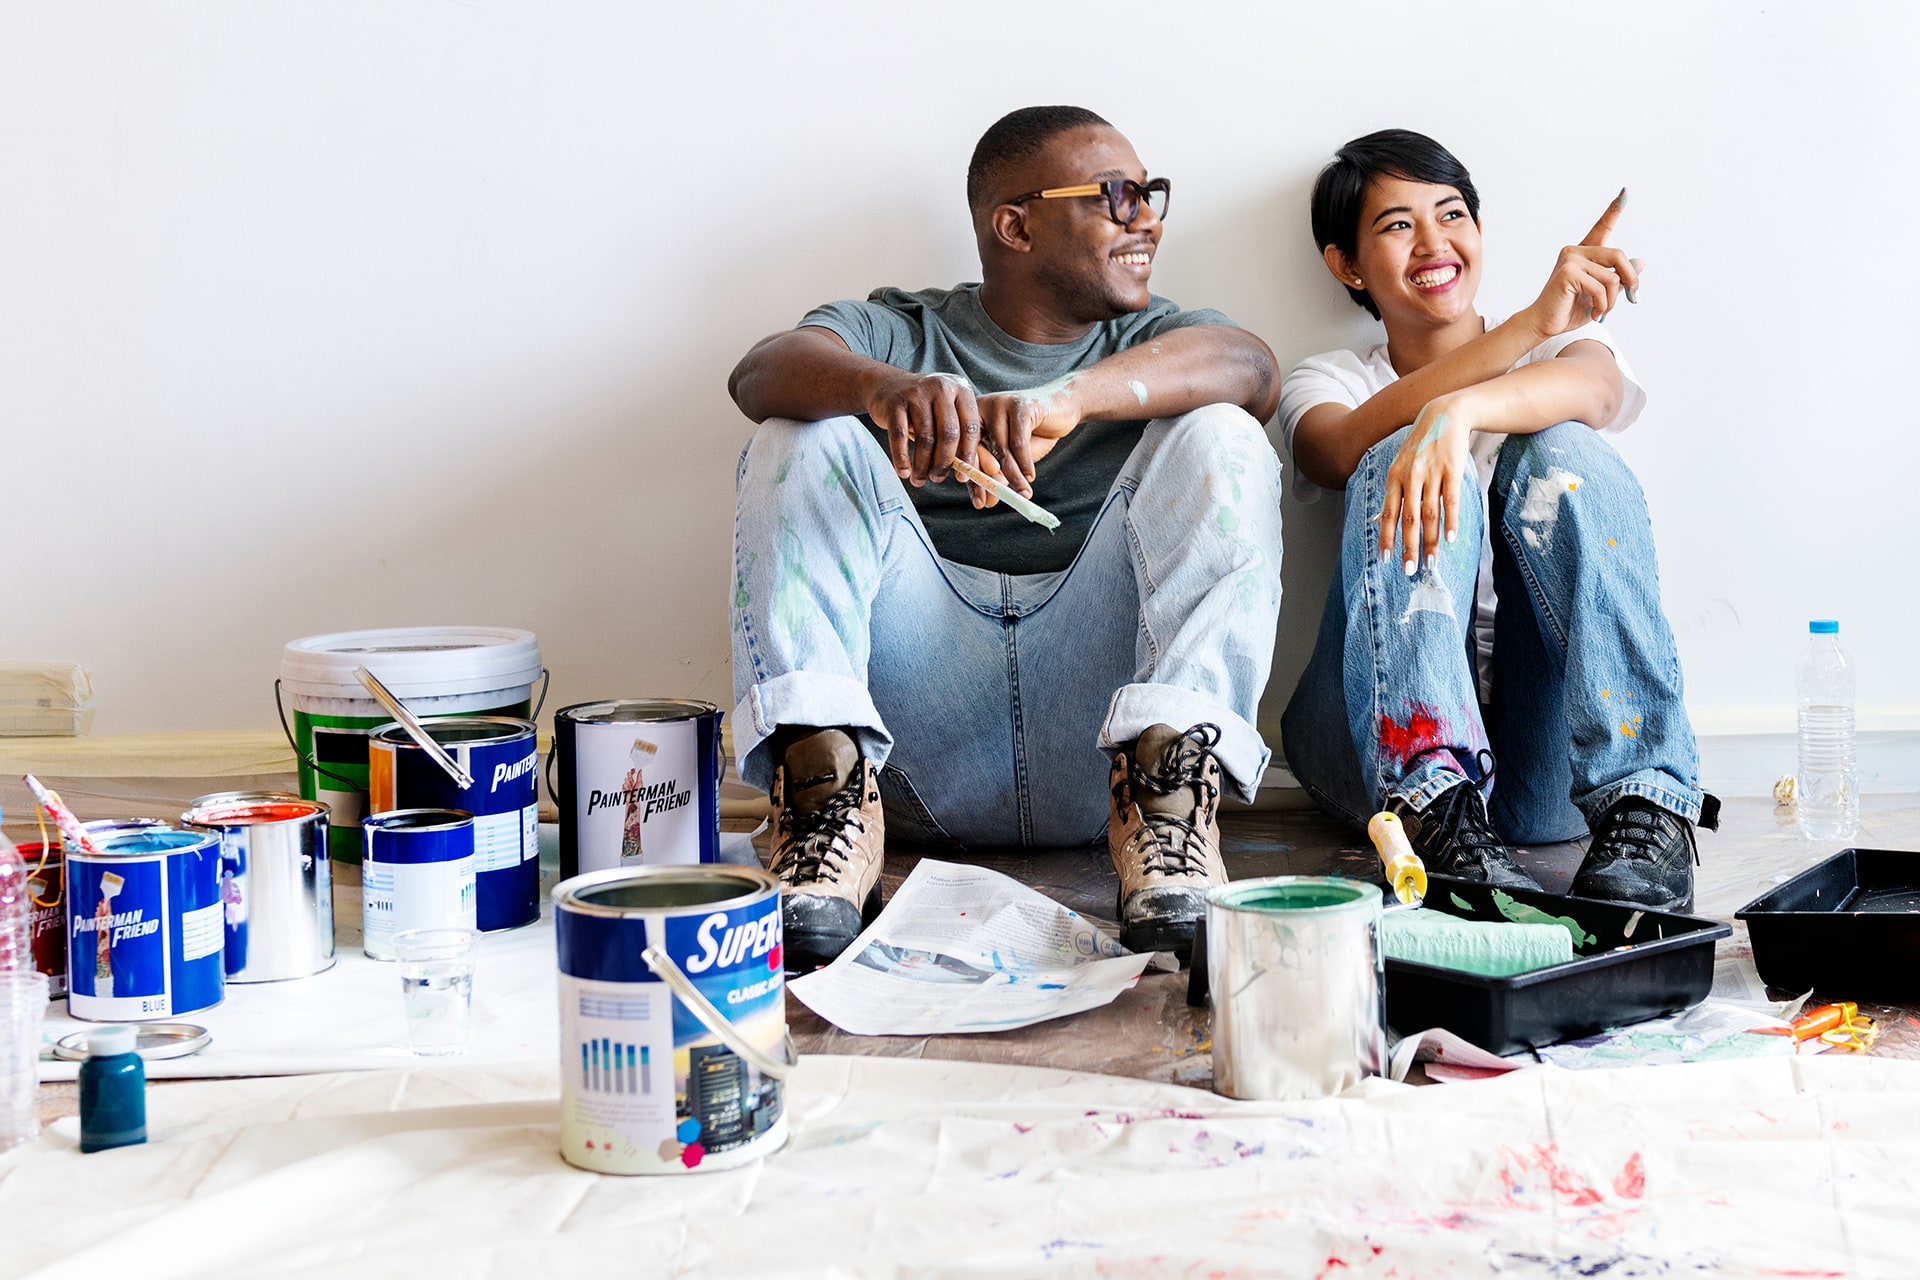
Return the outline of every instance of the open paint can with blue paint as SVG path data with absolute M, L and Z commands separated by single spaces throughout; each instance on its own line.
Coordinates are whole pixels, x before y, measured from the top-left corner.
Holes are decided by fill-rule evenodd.
M 1284 876 L 1234 882 L 1207 890 L 1207 975 L 1212 997 L 1214 1088 L 1226 1096 L 1244 1099 L 1287 1100 L 1330 1096 L 1386 1069 L 1384 958 L 1380 938 L 1382 904 L 1379 886 L 1346 878 Z
M 179 1017 L 220 1004 L 225 994 L 224 951 L 225 922 L 221 893 L 221 847 L 218 833 L 157 828 L 136 828 L 102 838 L 89 833 L 100 852 L 66 848 L 69 979 L 68 1008 L 73 1017 L 91 1021 L 133 1021 Z

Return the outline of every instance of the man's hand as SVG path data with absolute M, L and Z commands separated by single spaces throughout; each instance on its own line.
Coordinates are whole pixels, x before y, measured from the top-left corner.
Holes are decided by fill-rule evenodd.
M 1037 462 L 1051 450 L 1055 442 L 1079 425 L 1082 413 L 1073 391 L 1073 374 L 1035 388 L 989 395 L 978 400 L 982 421 L 982 438 L 997 465 L 997 474 L 1024 497 L 1031 497 Z
M 1607 244 L 1628 198 L 1624 188 L 1579 244 L 1562 248 L 1549 281 L 1526 314 L 1541 341 L 1605 316 L 1616 305 L 1623 289 L 1630 302 L 1635 302 L 1643 264 Z
M 917 374 L 876 364 L 879 373 L 867 398 L 866 409 L 873 422 L 887 432 L 890 457 L 899 477 L 918 487 L 947 479 L 955 457 L 973 464 L 982 429 L 981 409 L 968 380 L 949 374 Z
M 1380 558 L 1389 558 L 1397 535 L 1403 547 L 1402 568 L 1411 577 L 1417 570 L 1423 553 L 1430 559 L 1438 554 L 1444 525 L 1444 539 L 1451 543 L 1457 536 L 1461 483 L 1469 452 L 1469 436 L 1472 429 L 1460 399 L 1449 395 L 1430 402 L 1416 418 L 1386 475 L 1382 509 L 1378 517 Z

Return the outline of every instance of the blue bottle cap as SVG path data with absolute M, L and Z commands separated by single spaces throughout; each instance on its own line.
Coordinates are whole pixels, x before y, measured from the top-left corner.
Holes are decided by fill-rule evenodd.
M 1836 620 L 1814 620 L 1809 622 L 1809 633 L 1814 634 L 1837 634 L 1840 626 Z

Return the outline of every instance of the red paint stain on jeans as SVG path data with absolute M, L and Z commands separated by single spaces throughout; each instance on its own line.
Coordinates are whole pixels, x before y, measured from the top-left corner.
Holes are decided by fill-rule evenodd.
M 1446 726 L 1435 709 L 1428 705 L 1416 703 L 1411 705 L 1405 726 L 1398 723 L 1389 715 L 1381 715 L 1378 735 L 1383 751 L 1406 764 L 1423 751 L 1447 745 L 1442 735 L 1446 733 Z

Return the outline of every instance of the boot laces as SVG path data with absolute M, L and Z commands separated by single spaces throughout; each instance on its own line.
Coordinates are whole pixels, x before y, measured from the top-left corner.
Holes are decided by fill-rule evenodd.
M 1420 815 L 1419 840 L 1422 856 L 1434 860 L 1446 869 L 1473 868 L 1483 873 L 1510 865 L 1511 859 L 1503 843 L 1490 826 L 1479 792 L 1471 782 L 1463 781 L 1444 793 L 1438 805 Z
M 852 831 L 866 832 L 866 825 L 859 811 L 865 771 L 864 763 L 849 783 L 833 794 L 818 811 L 808 814 L 796 813 L 789 804 L 785 812 L 791 837 L 772 867 L 773 873 L 791 883 L 836 882 L 853 852 Z
M 1144 852 L 1143 870 L 1166 875 L 1205 874 L 1207 849 L 1198 829 L 1218 807 L 1219 789 L 1205 774 L 1206 763 L 1221 738 L 1221 729 L 1210 722 L 1193 726 L 1170 743 L 1156 766 L 1150 770 L 1142 768 L 1138 759 L 1114 786 L 1115 801 L 1124 803 L 1129 774 L 1133 786 L 1164 796 L 1184 787 L 1197 788 L 1201 801 L 1190 815 L 1141 811 L 1145 832 L 1153 838 Z
M 1612 859 L 1624 858 L 1650 864 L 1658 863 L 1670 842 L 1672 831 L 1667 812 L 1652 803 L 1629 799 L 1615 806 L 1607 815 L 1595 841 Z

